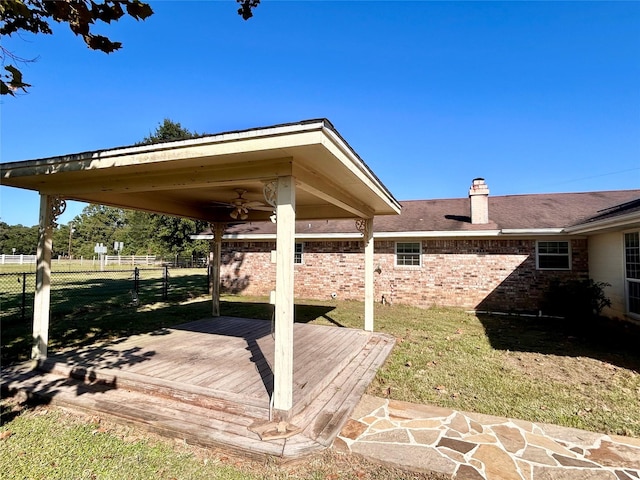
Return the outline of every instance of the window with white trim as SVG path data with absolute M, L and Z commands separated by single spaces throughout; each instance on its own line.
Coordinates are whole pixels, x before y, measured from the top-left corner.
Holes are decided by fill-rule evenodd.
M 397 242 L 396 244 L 395 259 L 395 266 L 421 266 L 421 242 Z
M 571 263 L 570 252 L 570 246 L 568 241 L 538 241 L 536 244 L 536 268 L 542 270 L 570 270 Z
M 295 243 L 294 258 L 294 264 L 303 264 L 303 256 L 304 244 L 302 243 Z
M 628 312 L 636 315 L 640 315 L 640 232 L 635 232 L 625 233 L 625 268 L 626 284 L 627 306 Z

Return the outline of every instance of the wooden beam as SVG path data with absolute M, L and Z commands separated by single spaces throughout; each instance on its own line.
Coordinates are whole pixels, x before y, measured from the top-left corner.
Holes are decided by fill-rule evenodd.
M 40 194 L 39 234 L 37 252 L 36 288 L 34 298 L 33 333 L 33 343 L 31 357 L 35 360 L 47 358 L 50 311 L 51 254 L 52 250 L 53 216 L 52 204 L 54 200 L 51 196 Z
M 276 263 L 275 337 L 274 356 L 274 384 L 273 399 L 274 417 L 276 421 L 288 421 L 293 404 L 293 334 L 294 312 L 294 257 L 295 235 L 295 184 L 293 176 L 278 177 L 277 184 L 277 204 L 276 208 L 277 222 Z
M 221 251 L 222 239 L 226 224 L 217 222 L 211 225 L 211 228 L 214 234 L 214 238 L 211 242 L 210 265 L 210 275 L 212 302 L 212 316 L 216 317 L 220 317 L 220 278 L 221 256 Z
M 365 279 L 364 277 L 365 295 L 364 303 L 365 311 L 365 321 L 364 330 L 372 332 L 374 329 L 374 250 L 373 227 L 373 218 L 368 218 L 364 220 L 365 226 L 363 234 L 365 267 L 364 269 Z
M 366 218 L 373 217 L 374 213 L 373 209 L 357 199 L 330 179 L 315 172 L 309 170 L 296 164 L 293 170 L 296 180 L 297 186 L 301 189 L 319 198 L 348 212 L 353 216 L 357 217 Z

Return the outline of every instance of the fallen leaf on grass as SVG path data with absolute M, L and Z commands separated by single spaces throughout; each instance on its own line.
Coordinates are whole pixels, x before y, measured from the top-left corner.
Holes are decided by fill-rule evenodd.
M 412 362 L 411 361 L 407 361 L 405 364 L 406 367 L 410 367 L 412 366 Z
M 435 389 L 437 391 L 441 394 L 446 394 L 447 392 L 446 387 L 442 385 L 438 385 L 440 386 L 436 386 Z
M 7 430 L 7 431 L 0 433 L 0 440 L 4 440 L 8 438 L 14 434 L 12 432 Z

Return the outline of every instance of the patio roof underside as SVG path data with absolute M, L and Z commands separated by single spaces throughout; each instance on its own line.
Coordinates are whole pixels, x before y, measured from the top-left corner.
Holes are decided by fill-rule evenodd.
M 249 211 L 247 221 L 267 220 L 272 213 L 263 193 L 264 185 L 280 177 L 291 176 L 295 178 L 296 218 L 300 220 L 346 218 L 362 218 L 399 213 L 400 205 L 357 155 L 326 120 L 207 136 L 195 139 L 82 153 L 27 161 L 0 164 L 1 180 L 4 185 L 25 188 L 61 198 L 216 222 L 231 223 L 229 202 L 238 197 L 237 189 L 246 190 L 243 199 L 263 204 L 263 209 Z

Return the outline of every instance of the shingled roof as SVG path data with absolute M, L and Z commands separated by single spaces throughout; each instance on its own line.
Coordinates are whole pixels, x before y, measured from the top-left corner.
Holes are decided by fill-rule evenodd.
M 420 232 L 458 232 L 463 235 L 473 232 L 479 234 L 500 231 L 506 233 L 511 230 L 533 231 L 538 230 L 561 229 L 607 215 L 615 215 L 623 205 L 626 212 L 631 208 L 640 208 L 640 190 L 621 190 L 577 193 L 532 194 L 499 196 L 489 196 L 489 224 L 475 225 L 471 224 L 469 198 L 465 198 L 401 201 L 402 210 L 399 216 L 382 216 L 374 218 L 374 233 L 379 234 L 408 234 Z M 354 222 L 350 220 L 329 220 L 327 221 L 297 222 L 296 230 L 297 234 L 314 236 L 344 234 L 358 234 Z M 227 235 L 235 236 L 275 234 L 275 225 L 271 223 L 249 223 L 231 226 L 226 230 Z

